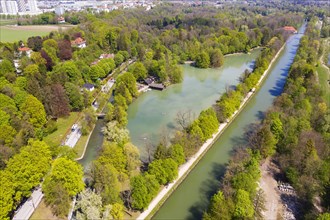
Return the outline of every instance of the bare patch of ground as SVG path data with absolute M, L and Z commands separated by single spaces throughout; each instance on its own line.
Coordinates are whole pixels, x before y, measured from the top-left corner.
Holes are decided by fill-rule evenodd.
M 39 31 L 57 31 L 61 28 L 63 30 L 68 29 L 76 26 L 74 25 L 25 25 L 21 26 L 13 25 L 8 25 L 4 26 L 6 29 L 15 30 L 22 30 Z
M 279 169 L 274 165 L 271 162 L 269 158 L 267 158 L 267 160 L 262 164 L 261 169 L 260 187 L 264 192 L 266 202 L 265 206 L 267 210 L 263 213 L 265 219 L 273 220 L 277 219 L 278 216 L 282 216 L 283 211 L 282 206 L 280 194 L 278 188 L 277 182 L 274 177 L 274 173 L 278 173 Z
M 268 159 L 262 164 L 261 168 L 261 172 L 260 187 L 264 192 L 266 202 L 265 206 L 267 210 L 263 212 L 264 218 L 267 220 L 272 220 L 279 219 L 290 220 L 299 219 L 300 207 L 299 201 L 293 188 L 289 184 L 282 182 L 281 176 L 281 172 L 277 165 L 272 162 L 270 158 L 266 158 Z
M 63 220 L 53 215 L 49 207 L 47 207 L 43 200 L 42 200 L 34 212 L 30 219 L 31 220 Z

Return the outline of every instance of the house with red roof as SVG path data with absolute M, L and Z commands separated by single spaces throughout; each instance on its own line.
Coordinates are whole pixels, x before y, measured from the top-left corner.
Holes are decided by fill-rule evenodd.
M 58 23 L 65 23 L 65 18 L 61 16 L 57 18 Z
M 287 26 L 283 27 L 283 30 L 291 33 L 295 33 L 293 34 L 297 33 L 297 31 L 294 27 L 290 26 Z
M 76 40 L 71 41 L 71 46 L 74 46 L 80 48 L 85 48 L 86 46 L 86 42 L 83 38 L 79 37 L 75 39 Z
M 32 50 L 30 48 L 26 47 L 24 45 L 19 48 L 18 49 L 20 57 L 24 52 L 25 52 L 28 57 L 30 57 L 32 52 Z

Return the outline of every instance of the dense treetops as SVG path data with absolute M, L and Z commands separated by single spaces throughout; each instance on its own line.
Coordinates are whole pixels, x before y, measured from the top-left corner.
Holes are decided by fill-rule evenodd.
M 30 141 L 27 146 L 22 147 L 19 154 L 17 154 L 8 161 L 6 168 L 0 171 L 1 175 L 1 186 L 0 215 L 1 219 L 9 219 L 8 214 L 19 205 L 22 198 L 27 197 L 31 195 L 31 189 L 39 185 L 41 181 L 50 168 L 51 162 L 51 152 L 48 146 L 44 142 L 40 141 Z
M 45 178 L 44 188 L 46 201 L 57 215 L 62 216 L 66 214 L 71 197 L 83 190 L 82 169 L 72 158 L 70 151 L 55 159 L 51 168 L 51 158 L 58 156 L 57 146 L 48 146 L 40 140 L 55 129 L 51 118 L 65 117 L 72 111 L 83 111 L 82 132 L 86 135 L 95 122 L 94 111 L 90 108 L 94 93 L 80 89 L 84 83 L 93 83 L 99 90 L 102 79 L 112 74 L 115 68 L 130 60 L 133 64 L 123 73 L 116 78 L 116 85 L 114 103 L 107 106 L 109 110 L 106 116 L 107 125 L 104 129 L 106 140 L 99 157 L 94 161 L 88 174 L 88 186 L 95 190 L 96 196 L 87 191 L 80 195 L 81 207 L 78 211 L 83 217 L 87 215 L 84 203 L 92 201 L 95 216 L 113 215 L 122 218 L 123 203 L 129 208 L 143 210 L 158 192 L 160 185 L 173 181 L 177 175 L 177 168 L 198 149 L 201 143 L 212 136 L 219 124 L 231 115 L 238 107 L 242 98 L 254 86 L 287 35 L 280 27 L 287 25 L 297 26 L 303 19 L 299 13 L 282 13 L 276 10 L 268 15 L 260 16 L 259 12 L 230 8 L 223 10 L 208 8 L 201 9 L 163 6 L 147 12 L 140 9 L 97 14 L 85 13 L 66 15 L 66 19 L 76 23 L 80 21 L 80 25 L 64 32 L 52 32 L 46 37 L 31 37 L 25 42 L 19 42 L 12 44 L 0 43 L 0 117 L 0 164 L 3 182 L 9 186 L 0 202 L 4 208 L 0 218 L 8 218 L 23 198 L 27 197 L 33 188 Z M 196 66 L 201 68 L 220 67 L 223 63 L 223 55 L 236 52 L 247 52 L 256 46 L 267 46 L 257 61 L 253 73 L 246 73 L 235 91 L 229 91 L 220 99 L 215 108 L 206 109 L 182 131 L 178 132 L 168 148 L 166 143 L 158 146 L 154 161 L 150 161 L 146 172 L 140 172 L 139 150 L 129 142 L 128 133 L 126 129 L 128 105 L 138 96 L 136 82 L 150 76 L 167 85 L 181 82 L 183 78 L 179 63 L 188 60 L 196 61 Z M 72 46 L 70 42 L 80 37 L 86 41 L 87 47 L 83 48 Z M 28 157 L 37 157 L 30 168 L 26 168 L 21 158 L 24 154 Z M 32 148 L 37 144 L 44 153 L 29 155 L 24 148 Z M 38 22 L 50 23 L 52 19 L 51 14 L 46 13 L 37 17 Z M 14 167 L 19 163 L 24 165 L 18 168 L 26 169 L 28 173 L 24 178 L 19 178 L 20 172 L 16 172 Z M 29 57 L 26 52 L 20 53 L 18 48 L 26 46 L 34 50 Z M 41 168 L 30 174 L 27 170 L 40 166 L 34 163 L 44 163 Z M 245 201 L 246 193 L 242 191 L 236 201 Z M 100 54 L 114 54 L 114 58 L 101 59 Z M 107 212 L 100 214 L 100 204 L 98 196 Z M 237 209 L 238 214 L 243 212 L 250 216 L 249 206 L 247 210 Z M 26 184 L 19 184 L 24 179 Z M 18 63 L 18 71 L 14 70 Z
M 274 107 L 269 110 L 261 124 L 253 126 L 252 130 L 247 133 L 248 150 L 238 150 L 229 164 L 219 192 L 213 196 L 208 212 L 204 214 L 204 219 L 217 219 L 221 218 L 228 219 L 235 217 L 242 218 L 260 218 L 263 208 L 264 199 L 261 191 L 257 191 L 257 182 L 259 178 L 259 159 L 271 156 L 276 160 L 288 181 L 292 184 L 296 191 L 300 202 L 303 207 L 301 217 L 308 219 L 316 219 L 319 212 L 312 203 L 317 196 L 322 199 L 321 204 L 325 210 L 329 210 L 329 132 L 328 119 L 329 111 L 322 97 L 316 77 L 315 65 L 317 58 L 315 49 L 317 44 L 318 36 L 315 32 L 315 17 L 308 25 L 305 35 L 302 39 L 294 62 L 291 67 L 284 91 L 274 102 Z M 257 160 L 251 160 L 251 152 L 256 155 Z M 318 219 L 325 219 L 328 214 L 319 215 Z

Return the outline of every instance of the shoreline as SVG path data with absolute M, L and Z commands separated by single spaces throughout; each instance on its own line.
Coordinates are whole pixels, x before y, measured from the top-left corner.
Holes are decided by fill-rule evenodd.
M 231 123 L 236 117 L 244 108 L 248 101 L 256 92 L 249 92 L 243 100 L 238 109 L 229 119 L 229 121 L 220 124 L 216 133 L 212 135 L 212 138 L 208 139 L 201 147 L 195 155 L 191 157 L 188 161 L 179 167 L 178 176 L 172 183 L 169 183 L 167 187 L 162 189 L 154 199 L 150 203 L 148 207 L 145 211 L 141 213 L 137 219 L 149 219 L 157 212 L 159 208 L 166 200 L 171 194 L 180 184 L 195 166 L 203 156 L 208 150 L 208 149 L 212 147 L 214 143 L 221 135 L 224 131 L 226 127 L 230 125 Z M 268 67 L 261 76 L 258 82 L 254 88 L 258 87 L 262 82 L 267 75 L 270 69 L 275 61 L 283 50 L 287 42 L 285 42 L 280 49 L 276 54 L 270 63 Z

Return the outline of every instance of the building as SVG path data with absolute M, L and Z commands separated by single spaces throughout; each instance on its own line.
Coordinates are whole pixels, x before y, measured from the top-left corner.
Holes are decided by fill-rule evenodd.
M 73 41 L 71 41 L 71 46 L 75 46 L 79 48 L 85 48 L 86 46 L 86 41 L 80 37 L 77 38 Z
M 63 15 L 65 11 L 63 7 L 56 7 L 55 10 L 55 14 L 59 16 Z
M 0 13 L 3 14 L 15 14 L 13 15 L 20 14 L 36 14 L 40 12 L 40 10 L 38 9 L 36 0 L 0 0 Z
M 294 27 L 290 26 L 286 26 L 282 28 L 284 29 L 283 30 L 287 32 L 293 33 L 297 33 L 297 31 Z
M 113 59 L 115 55 L 113 53 L 111 54 L 101 54 L 99 58 L 100 59 L 105 59 L 112 58 Z
M 91 92 L 92 91 L 95 89 L 94 85 L 90 83 L 85 83 L 83 86 L 83 88 Z
M 1 8 L 0 12 L 4 14 L 17 14 L 18 10 L 18 6 L 16 1 L 7 1 L 1 0 L 1 5 L 0 3 Z
M 57 22 L 60 23 L 65 23 L 65 18 L 61 16 L 57 18 Z
M 22 46 L 23 47 L 18 48 L 19 54 L 20 56 L 25 52 L 28 57 L 30 57 L 32 52 L 32 50 L 30 48 Z

